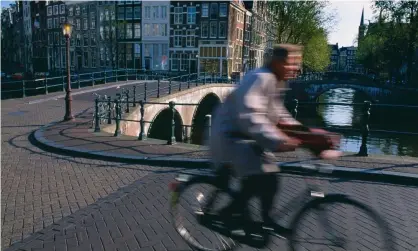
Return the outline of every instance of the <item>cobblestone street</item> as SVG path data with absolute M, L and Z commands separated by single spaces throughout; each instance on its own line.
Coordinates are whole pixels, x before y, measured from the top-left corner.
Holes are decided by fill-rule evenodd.
M 8 247 L 12 250 L 29 250 L 36 248 L 46 250 L 189 250 L 171 225 L 168 213 L 168 195 L 167 184 L 180 169 L 121 163 L 70 157 L 46 152 L 32 145 L 30 134 L 41 126 L 61 119 L 64 115 L 64 103 L 62 99 L 52 99 L 28 105 L 28 101 L 37 99 L 31 98 L 2 101 L 2 202 L 2 251 Z M 396 240 L 399 250 L 418 251 L 418 187 L 412 187 L 342 180 L 334 180 L 328 184 L 330 191 L 347 193 L 377 209 L 391 224 L 395 231 Z M 303 187 L 303 180 L 296 176 L 290 176 L 284 179 L 280 198 L 288 200 Z M 77 114 L 94 105 L 91 92 L 74 96 L 73 113 Z M 268 248 L 272 250 L 286 250 L 286 241 L 271 244 Z M 115 93 L 115 88 L 100 91 L 102 93 Z M 23 241 L 10 247 L 13 243 Z

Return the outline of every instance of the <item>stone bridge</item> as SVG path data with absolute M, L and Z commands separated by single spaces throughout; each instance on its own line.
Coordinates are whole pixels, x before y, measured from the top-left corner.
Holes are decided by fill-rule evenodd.
M 167 140 L 170 136 L 171 129 L 172 113 L 168 106 L 169 101 L 173 101 L 176 103 L 175 108 L 175 133 L 176 141 L 182 142 L 187 141 L 193 143 L 201 143 L 203 132 L 205 116 L 212 113 L 217 105 L 221 103 L 226 97 L 236 86 L 232 84 L 211 84 L 192 88 L 187 90 L 175 93 L 158 99 L 152 100 L 152 103 L 144 105 L 144 134 L 148 137 Z M 120 126 L 122 134 L 132 136 L 138 136 L 140 132 L 140 123 L 141 115 L 139 105 L 138 107 L 123 119 L 135 121 L 121 121 Z M 116 125 L 112 124 L 102 129 L 107 132 L 113 133 Z M 153 103 L 165 103 L 163 104 L 151 104 Z

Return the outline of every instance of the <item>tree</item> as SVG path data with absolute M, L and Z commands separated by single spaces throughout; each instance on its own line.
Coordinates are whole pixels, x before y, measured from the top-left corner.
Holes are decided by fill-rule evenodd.
M 323 71 L 329 66 L 330 62 L 330 49 L 327 42 L 325 31 L 321 30 L 317 30 L 317 33 L 312 35 L 312 36 L 307 42 L 304 48 L 303 55 L 303 61 L 304 67 L 312 71 Z
M 327 41 L 327 33 L 334 23 L 335 17 L 331 14 L 327 14 L 323 11 L 329 4 L 325 1 L 268 1 L 268 6 L 271 16 L 267 30 L 268 37 L 272 37 L 274 43 L 285 43 L 300 44 L 304 46 L 304 64 L 311 70 L 324 70 L 329 64 L 329 59 L 330 53 Z

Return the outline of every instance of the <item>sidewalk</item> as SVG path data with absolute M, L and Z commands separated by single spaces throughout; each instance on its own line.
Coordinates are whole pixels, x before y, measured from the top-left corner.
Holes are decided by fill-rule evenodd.
M 180 143 L 170 146 L 164 140 L 148 139 L 140 141 L 135 137 L 121 135 L 115 138 L 112 134 L 102 132 L 94 133 L 91 120 L 93 109 L 89 109 L 78 115 L 76 121 L 49 124 L 36 131 L 33 136 L 36 142 L 42 147 L 54 152 L 81 157 L 93 158 L 113 161 L 137 163 L 151 165 L 196 168 L 204 168 L 210 165 L 209 155 L 206 147 L 202 146 Z M 352 153 L 345 153 L 343 157 L 333 161 L 315 160 L 307 151 L 299 150 L 294 152 L 276 154 L 279 163 L 309 163 L 320 162 L 334 165 L 331 175 L 339 177 L 394 182 L 418 184 L 418 158 L 393 156 L 375 155 L 367 157 L 359 157 Z M 281 167 L 282 171 L 286 173 L 292 173 L 296 171 L 293 167 Z

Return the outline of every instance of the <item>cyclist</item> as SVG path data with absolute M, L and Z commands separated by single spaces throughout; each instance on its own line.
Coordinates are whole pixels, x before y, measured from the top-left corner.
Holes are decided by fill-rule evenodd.
M 299 70 L 302 60 L 302 46 L 286 44 L 274 45 L 272 56 L 266 62 L 264 66 L 246 74 L 240 84 L 225 100 L 223 104 L 218 107 L 213 116 L 211 131 L 212 136 L 208 141 L 213 162 L 218 169 L 218 173 L 227 185 L 229 174 L 232 170 L 241 180 L 241 187 L 240 194 L 227 206 L 221 210 L 221 215 L 228 217 L 233 213 L 241 213 L 245 218 L 249 216 L 247 212 L 247 202 L 253 195 L 260 196 L 263 220 L 266 227 L 281 228 L 275 224 L 269 214 L 272 208 L 278 184 L 275 172 L 280 171 L 272 152 L 294 151 L 303 141 L 289 136 L 277 126 L 298 130 L 306 129 L 302 124 L 293 118 L 284 106 L 282 99 L 283 93 L 286 88 L 285 81 L 295 77 Z M 320 154 L 322 158 L 330 158 L 339 156 L 339 152 L 324 149 Z M 231 163 L 232 169 L 225 167 L 224 163 Z

